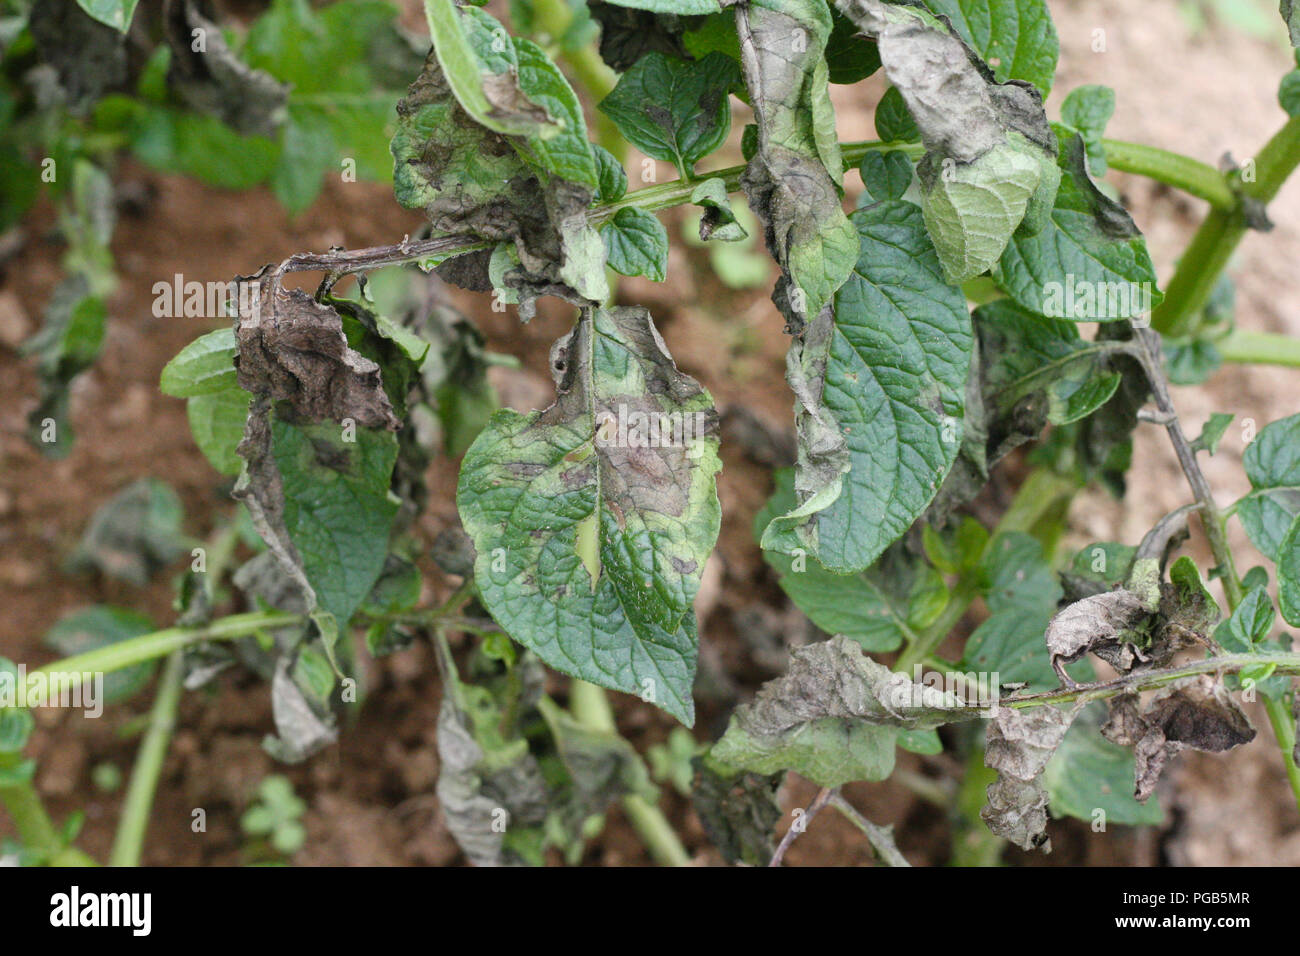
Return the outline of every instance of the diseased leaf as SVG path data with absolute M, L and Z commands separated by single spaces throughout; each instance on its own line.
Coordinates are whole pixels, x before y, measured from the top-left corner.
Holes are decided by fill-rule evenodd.
M 704 211 L 700 220 L 699 235 L 702 242 L 712 239 L 726 242 L 736 242 L 748 238 L 748 234 L 738 222 L 730 204 L 724 179 L 714 177 L 700 182 L 692 191 L 691 202 L 702 207 Z
M 1058 129 L 1061 176 L 1056 198 L 1044 226 L 1033 235 L 1018 231 L 991 272 L 999 287 L 1030 312 L 1075 321 L 1110 321 L 1141 318 L 1163 299 L 1144 239 L 1126 211 L 1097 188 L 1088 175 L 1085 142 L 1078 134 Z
M 278 659 L 271 685 L 272 710 L 277 735 L 267 735 L 262 742 L 263 749 L 278 761 L 290 764 L 300 763 L 335 742 L 338 737 L 337 723 L 324 701 L 304 692 L 304 684 L 311 685 L 307 678 L 295 679 L 294 672 L 298 668 L 292 665 L 286 654 Z M 298 658 L 298 667 L 306 665 L 308 659 L 305 655 Z
M 644 309 L 586 310 L 573 331 L 553 346 L 551 363 L 559 397 L 551 408 L 525 416 L 511 410 L 498 411 L 465 456 L 456 497 L 461 517 L 477 551 L 476 578 L 484 604 L 505 630 L 558 670 L 603 686 L 643 696 L 689 725 L 695 712 L 690 694 L 698 645 L 692 602 L 719 529 L 720 513 L 713 481 L 718 470 L 716 413 L 707 392 L 675 368 L 650 318 Z
M 1300 48 L 1300 5 L 1293 0 L 1280 0 L 1280 13 L 1287 26 L 1290 40 L 1293 47 Z
M 630 276 L 642 275 L 658 283 L 665 280 L 669 247 L 667 233 L 663 225 L 654 214 L 632 207 L 621 208 L 608 222 L 601 226 L 600 232 L 605 244 L 607 266 L 620 274 Z
M 163 481 L 155 478 L 142 478 L 128 486 L 95 511 L 75 551 L 68 558 L 68 569 L 77 572 L 94 571 L 143 587 L 161 570 L 190 548 L 190 540 L 182 531 L 183 507 L 175 491 Z
M 523 93 L 511 72 L 518 69 L 511 38 L 491 18 L 474 19 L 478 11 L 470 10 L 464 16 L 471 22 L 469 31 L 453 0 L 426 0 L 425 9 L 437 61 L 452 93 L 469 118 L 483 128 L 499 134 L 542 138 L 558 134 L 560 127 L 545 110 Z
M 616 732 L 590 728 L 579 723 L 551 700 L 543 697 L 537 704 L 552 734 L 560 760 L 568 774 L 568 778 L 559 790 L 551 795 L 551 803 L 559 805 L 559 813 L 568 831 L 576 836 L 590 817 L 605 813 L 614 802 L 628 794 L 635 794 L 653 804 L 658 801 L 658 793 L 640 756 L 632 745 Z
M 235 336 L 240 348 L 236 360 L 240 385 L 254 395 L 239 452 L 246 463 L 233 495 L 246 503 L 259 533 L 304 595 L 309 611 L 318 606 L 344 627 L 381 572 L 398 503 L 388 492 L 399 445 L 393 431 L 400 425 L 387 386 L 400 404 L 406 397 L 398 382 L 410 382 L 411 362 L 401 351 L 390 354 L 392 382 L 385 382 L 379 364 L 350 346 L 338 307 L 316 302 L 302 292 L 277 290 L 269 277 L 263 277 L 260 294 L 241 315 Z M 335 302 L 345 309 L 360 344 L 366 333 L 356 303 Z
M 627 70 L 648 53 L 657 52 L 669 57 L 686 58 L 688 52 L 683 36 L 694 19 L 670 13 L 657 13 L 647 10 L 635 9 L 602 0 L 590 0 L 588 7 L 592 18 L 600 27 L 599 52 L 602 59 L 615 71 L 622 72 Z M 525 26 L 512 16 L 516 29 L 525 30 Z
M 1095 653 L 1124 673 L 1146 658 L 1142 651 L 1150 638 L 1146 628 L 1155 609 L 1138 593 L 1122 589 L 1092 596 L 1067 606 L 1053 618 L 1046 631 L 1046 640 L 1053 667 L 1066 687 L 1072 683 L 1064 671 L 1063 664 L 1077 659 L 1087 652 Z
M 967 44 L 987 62 L 1000 83 L 1015 78 L 1034 84 L 1044 97 L 1051 91 L 1059 52 L 1057 33 L 1045 0 L 926 0 L 926 5 L 935 13 L 947 16 Z
M 404 206 L 424 209 L 435 235 L 473 236 L 494 243 L 507 243 L 515 265 L 504 278 L 505 286 L 520 296 L 521 317 L 530 318 L 537 295 L 556 294 L 582 306 L 607 297 L 603 242 L 587 221 L 586 210 L 600 186 L 601 170 L 588 139 L 579 101 L 556 66 L 531 41 L 512 37 L 487 13 L 472 7 L 459 14 L 462 37 L 453 29 L 436 37 L 440 49 L 464 42 L 456 57 L 475 60 L 479 82 L 491 87 L 496 100 L 543 113 L 554 128 L 545 134 L 504 134 L 477 123 L 459 101 L 434 54 L 398 107 L 398 127 L 392 141 L 395 196 Z M 454 258 L 439 267 L 440 276 L 478 292 L 493 288 L 488 269 L 490 255 L 487 251 Z
M 1131 782 L 1134 778 L 1135 755 L 1100 735 L 1102 706 L 1098 703 L 1086 709 L 1072 724 L 1059 747 L 1043 771 L 1042 782 L 1049 795 L 1049 807 L 1054 816 L 1068 816 L 1094 823 L 1098 820 L 1097 811 L 1103 811 L 1102 823 L 1128 826 L 1160 825 L 1166 816 L 1157 801 L 1138 803 L 1132 793 Z
M 1111 700 L 1111 717 L 1102 732 L 1112 742 L 1135 747 L 1135 798 L 1142 802 L 1150 797 L 1169 758 L 1187 748 L 1211 752 L 1223 752 L 1253 739 L 1256 731 L 1221 683 L 1210 675 L 1197 675 L 1177 682 L 1157 691 L 1144 710 L 1136 694 L 1125 694 Z
M 617 85 L 600 103 L 600 110 L 612 120 L 631 144 L 650 157 L 672 163 L 684 178 L 691 176 L 696 163 L 723 144 L 730 129 L 729 91 L 740 79 L 735 61 L 720 53 L 712 53 L 697 61 L 672 59 L 657 52 L 648 52 L 621 76 Z
M 1300 413 L 1271 423 L 1260 430 L 1243 454 L 1243 466 L 1253 489 L 1237 503 L 1237 514 L 1252 542 L 1265 556 L 1275 561 L 1281 561 L 1281 544 L 1300 511 Z
M 1066 735 L 1076 713 L 1048 706 L 1020 710 L 995 706 L 987 729 L 985 765 L 998 772 L 998 779 L 986 789 L 988 802 L 980 815 L 992 832 L 1027 850 L 1038 848 L 1050 853 L 1051 844 L 1046 832 L 1047 812 L 1050 796 L 1042 781 L 1043 772 Z
M 778 793 L 785 773 L 766 775 L 750 773 L 731 775 L 720 773 L 707 758 L 696 758 L 694 779 L 691 796 L 693 805 L 710 840 L 728 862 L 767 867 L 775 850 L 773 832 L 782 814 Z
M 470 862 L 477 866 L 522 865 L 541 862 L 528 852 L 529 846 L 541 844 L 540 832 L 548 812 L 548 792 L 540 763 L 531 752 L 518 726 L 518 717 L 535 703 L 541 688 L 540 674 L 530 674 L 537 665 L 522 664 L 523 689 L 513 709 L 501 688 L 462 682 L 449 655 L 438 653 L 445 688 L 436 729 L 440 767 L 436 793 L 450 832 Z
M 837 295 L 830 322 L 819 316 L 792 348 L 786 372 L 802 405 L 799 414 L 800 459 L 795 481 L 800 506 L 773 521 L 763 537 L 763 548 L 790 553 L 801 547 L 833 572 L 861 571 L 906 530 L 932 500 L 958 453 L 972 341 L 970 319 L 962 293 L 945 282 L 916 205 L 892 199 L 853 212 L 852 223 L 861 241 L 855 270 Z
M 1035 316 L 1007 300 L 999 300 L 980 307 L 974 317 L 984 364 L 981 370 L 986 406 L 996 420 L 1014 420 L 1017 430 L 1037 434 L 1045 424 L 1065 425 L 1089 416 L 1112 397 L 1121 382 L 1121 374 L 1114 370 L 1113 356 L 1127 347 L 1123 344 L 1105 341 L 1089 342 L 1081 338 L 1074 324 Z
M 876 37 L 885 71 L 915 119 L 928 152 L 918 167 L 926 222 L 949 281 L 963 282 L 992 266 L 1023 219 L 1029 232 L 1037 231 L 1055 195 L 1059 174 L 1054 167 L 1056 144 L 1043 113 L 1040 91 L 1018 79 L 1001 84 L 951 26 L 917 6 L 874 0 L 837 0 L 836 7 L 867 34 Z
M 737 708 L 723 737 L 713 746 L 708 758 L 716 766 L 762 774 L 791 769 L 822 787 L 837 787 L 856 780 L 882 780 L 893 771 L 895 741 L 900 730 L 929 729 L 970 716 L 962 704 L 951 695 L 932 687 L 919 685 L 865 656 L 859 645 L 843 636 L 793 649 L 788 674 L 762 685 L 753 702 Z
M 768 249 L 784 271 L 773 297 L 794 333 L 818 318 L 851 271 L 857 256 L 857 238 L 840 205 L 840 182 L 843 170 L 828 89 L 827 69 L 823 54 L 831 29 L 830 13 L 823 0 L 762 0 L 744 8 L 737 21 L 741 42 L 742 68 L 757 120 L 757 148 L 741 181 L 751 208 L 764 224 Z
M 272 136 L 286 121 L 290 88 L 265 72 L 251 68 L 230 49 L 219 26 L 204 16 L 196 0 L 181 0 L 168 5 L 164 12 L 164 29 L 171 54 L 166 83 L 191 109 L 214 116 L 240 133 Z M 203 36 L 203 49 L 195 50 L 195 35 Z

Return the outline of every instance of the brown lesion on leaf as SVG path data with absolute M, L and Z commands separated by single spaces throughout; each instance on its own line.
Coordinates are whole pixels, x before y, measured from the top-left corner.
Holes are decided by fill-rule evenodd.
M 359 426 L 397 431 L 401 425 L 384 390 L 379 365 L 348 347 L 339 313 L 301 291 L 281 289 L 277 272 L 265 271 L 259 279 L 258 293 L 240 314 L 236 330 L 238 351 L 235 359 L 239 385 L 250 393 L 279 402 L 278 413 L 287 419 L 310 423 L 328 420 L 340 423 L 350 419 Z

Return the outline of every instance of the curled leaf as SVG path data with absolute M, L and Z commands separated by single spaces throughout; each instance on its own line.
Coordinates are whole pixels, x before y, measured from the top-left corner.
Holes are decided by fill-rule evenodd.
M 1154 612 L 1141 595 L 1125 588 L 1086 598 L 1069 605 L 1057 613 L 1048 626 L 1046 633 L 1046 641 L 1053 667 L 1065 686 L 1073 686 L 1073 682 L 1065 672 L 1064 665 L 1089 652 L 1095 653 L 1122 672 L 1130 671 L 1136 663 L 1149 661 L 1143 650 L 1149 642 L 1149 633 L 1145 627 Z
M 866 656 L 858 643 L 840 635 L 827 641 L 793 649 L 787 674 L 763 685 L 752 702 L 737 708 L 724 735 L 711 750 L 709 759 L 735 773 L 743 770 L 766 775 L 792 769 L 821 786 L 834 787 L 856 780 L 880 780 L 892 772 L 897 732 L 929 729 L 971 716 L 962 701 L 938 688 L 920 685 Z
M 998 772 L 998 779 L 986 789 L 988 802 L 980 815 L 992 832 L 1007 839 L 1026 850 L 1038 848 L 1050 853 L 1050 841 L 1046 833 L 1047 812 L 1050 796 L 1041 779 L 1044 769 L 1063 740 L 1076 713 L 1047 706 L 1019 710 L 997 706 L 988 727 L 986 739 L 985 765 Z
M 1256 731 L 1219 679 L 1203 674 L 1180 681 L 1155 693 L 1146 709 L 1142 709 L 1137 694 L 1127 694 L 1112 700 L 1110 717 L 1102 732 L 1112 742 L 1135 747 L 1135 797 L 1142 802 L 1150 797 L 1169 758 L 1187 748 L 1210 752 L 1223 752 L 1253 740 Z

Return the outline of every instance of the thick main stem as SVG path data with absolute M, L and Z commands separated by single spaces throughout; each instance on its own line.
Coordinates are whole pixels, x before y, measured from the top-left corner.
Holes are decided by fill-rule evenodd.
M 1165 289 L 1165 298 L 1152 314 L 1152 325 L 1157 331 L 1170 336 L 1185 336 L 1194 332 L 1199 316 L 1230 257 L 1249 227 L 1243 203 L 1237 202 L 1230 208 L 1214 207 L 1195 234 Z M 1283 183 L 1300 162 L 1300 117 L 1293 117 L 1271 138 L 1255 159 L 1253 181 L 1240 182 L 1241 195 L 1259 204 L 1265 204 L 1272 200 Z

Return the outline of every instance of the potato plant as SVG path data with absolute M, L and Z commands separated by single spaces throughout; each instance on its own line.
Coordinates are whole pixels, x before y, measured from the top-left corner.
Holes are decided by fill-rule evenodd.
M 245 30 L 221 33 L 201 2 L 165 3 L 156 54 L 130 93 L 83 90 L 95 103 L 67 162 L 68 277 L 35 345 L 44 383 L 32 439 L 57 448 L 67 383 L 94 360 L 113 268 L 102 256 L 112 224 L 93 214 L 115 149 L 231 187 L 266 181 L 290 209 L 306 207 L 358 127 L 366 129 L 362 174 L 386 178 L 374 147 L 389 150 L 395 201 L 426 216 L 427 228 L 384 247 L 294 253 L 233 282 L 229 325 L 198 337 L 166 366 L 161 390 L 186 402 L 195 441 L 241 502 L 241 515 L 200 545 L 180 538 L 164 488 L 133 485 L 92 526 L 81 556 L 93 564 L 115 545 L 148 572 L 191 550 L 174 626 L 159 631 L 118 608 L 64 625 L 67 657 L 39 673 L 116 677 L 122 695 L 146 683 L 161 658 L 152 722 L 131 781 L 113 862 L 135 863 L 178 695 L 232 666 L 268 677 L 276 724 L 264 747 L 287 763 L 306 760 L 335 741 L 346 712 L 364 696 L 357 659 L 431 640 L 442 678 L 437 795 L 451 833 L 473 864 L 540 864 L 551 850 L 574 862 L 617 802 L 659 863 L 687 863 L 643 757 L 619 734 L 606 690 L 632 696 L 692 728 L 700 634 L 694 603 L 719 532 L 720 416 L 706 388 L 676 367 L 649 311 L 618 294 L 620 275 L 672 283 L 663 209 L 695 207 L 701 258 L 759 234 L 776 267 L 771 316 L 790 336 L 786 375 L 797 451 L 755 523 L 754 538 L 782 590 L 826 638 L 790 649 L 788 669 L 735 709 L 719 735 L 674 736 L 653 755 L 659 778 L 687 790 L 713 844 L 728 861 L 777 866 L 790 842 L 826 805 L 849 816 L 884 865 L 908 865 L 887 830 L 862 817 L 839 788 L 893 775 L 897 750 L 958 755 L 967 840 L 955 862 L 992 863 L 1006 844 L 1049 850 L 1048 817 L 1076 816 L 1098 827 L 1159 823 L 1160 773 L 1182 749 L 1224 752 L 1257 736 L 1241 702 L 1260 702 L 1300 802 L 1294 679 L 1300 660 L 1277 620 L 1300 627 L 1300 414 L 1260 427 L 1243 456 L 1252 491 L 1223 508 L 1201 470 L 1233 420 L 1180 421 L 1168 384 L 1202 382 L 1224 361 L 1300 365 L 1294 340 L 1234 328 L 1224 265 L 1246 230 L 1269 228 L 1267 205 L 1300 160 L 1300 70 L 1282 77 L 1278 99 L 1291 117 L 1254 157 L 1230 169 L 1105 135 L 1115 95 L 1102 85 L 1074 88 L 1048 118 L 1059 41 L 1045 0 L 589 0 L 515 0 L 507 9 L 424 0 L 431 49 L 404 40 L 383 3 L 347 0 L 314 11 L 302 0 L 278 0 Z M 430 299 L 428 273 L 528 322 L 545 296 L 569 304 L 574 325 L 549 351 L 555 398 L 545 409 L 496 409 L 482 335 L 444 299 Z M 1163 429 L 1187 478 L 1186 502 L 1140 538 L 1058 554 L 1070 499 L 1089 485 L 1122 495 L 1136 428 Z M 32 716 L 12 700 L 0 714 L 0 791 L 30 862 L 79 860 L 74 827 L 55 827 L 40 805 L 23 752 Z M 1171 276 L 1158 278 L 1141 232 L 1103 177 L 1111 169 L 1157 179 L 1210 208 Z M 841 142 L 829 90 L 882 72 L 888 87 L 875 109 L 876 141 Z M 460 457 L 456 527 L 426 541 L 415 522 L 428 503 L 423 476 L 434 456 Z M 80 1 L 61 15 L 94 37 L 133 30 L 133 0 Z M 76 79 L 38 13 L 22 11 L 16 53 Z M 778 789 L 793 772 L 821 789 L 780 840 Z M 1007 456 L 1018 462 L 1015 498 L 991 509 L 985 486 Z M 1235 517 L 1269 565 L 1240 569 L 1225 530 Z M 430 604 L 418 565 L 429 555 L 458 585 Z M 1179 550 L 1194 531 L 1214 558 L 1206 568 Z M 745 163 L 720 165 L 735 120 Z M 285 282 L 298 272 L 323 275 L 314 295 Z M 1300 45 L 1300 10 L 1286 0 L 1281 14 Z M 676 176 L 655 182 L 655 160 Z

